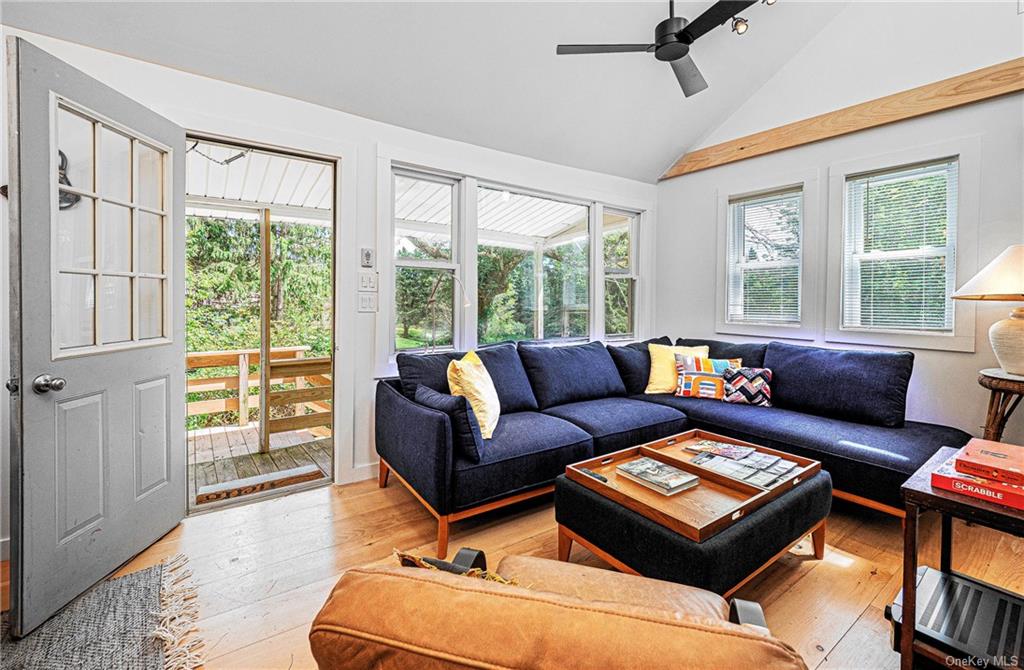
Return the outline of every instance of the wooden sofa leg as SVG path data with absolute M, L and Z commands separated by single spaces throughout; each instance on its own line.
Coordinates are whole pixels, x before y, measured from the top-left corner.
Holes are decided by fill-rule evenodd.
M 448 547 L 449 525 L 449 519 L 445 516 L 438 517 L 438 532 L 437 536 L 438 540 L 437 549 L 437 559 L 445 559 L 447 554 Z
M 811 533 L 814 555 L 815 559 L 822 559 L 824 556 L 825 548 L 826 522 L 823 520 L 819 526 Z
M 573 541 L 571 537 L 565 531 L 562 525 L 558 524 L 558 560 L 564 562 L 569 560 Z
M 380 460 L 379 463 L 378 484 L 380 488 L 384 488 L 387 486 L 390 470 L 387 464 L 382 460 Z

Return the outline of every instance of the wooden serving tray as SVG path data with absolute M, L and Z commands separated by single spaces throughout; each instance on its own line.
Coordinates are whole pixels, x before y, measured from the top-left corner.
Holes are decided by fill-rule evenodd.
M 567 466 L 566 473 L 568 478 L 696 542 L 704 541 L 770 501 L 816 475 L 821 469 L 820 462 L 735 439 L 700 430 L 691 430 L 670 437 L 629 448 Z M 686 446 L 703 439 L 756 448 L 758 452 L 774 455 L 797 463 L 797 467 L 770 488 L 764 488 L 722 475 L 690 462 L 696 454 L 686 450 Z M 701 481 L 696 487 L 668 496 L 626 478 L 617 476 L 617 465 L 647 456 L 697 475 Z M 609 481 L 603 482 L 581 471 L 586 468 L 602 475 Z

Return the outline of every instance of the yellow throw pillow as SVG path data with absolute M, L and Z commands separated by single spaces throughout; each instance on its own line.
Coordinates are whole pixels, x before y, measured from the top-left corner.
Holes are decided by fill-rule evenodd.
M 460 360 L 452 360 L 448 365 L 447 374 L 451 395 L 467 397 L 480 426 L 481 434 L 484 439 L 490 439 L 497 424 L 500 414 L 500 403 L 492 379 L 477 354 L 471 351 Z
M 676 368 L 676 354 L 705 358 L 709 358 L 709 346 L 690 347 L 662 345 L 651 343 L 648 347 L 651 359 L 651 364 L 649 380 L 645 394 L 674 393 L 678 387 L 678 376 Z

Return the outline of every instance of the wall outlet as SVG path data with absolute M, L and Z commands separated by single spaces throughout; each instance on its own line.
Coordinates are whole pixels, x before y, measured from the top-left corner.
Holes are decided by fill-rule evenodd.
M 377 291 L 377 273 L 372 271 L 362 270 L 359 273 L 359 280 L 358 291 Z
M 378 308 L 377 293 L 360 292 L 358 295 L 358 312 L 365 313 L 370 313 L 377 312 Z
M 371 248 L 365 247 L 360 250 L 360 263 L 362 268 L 373 268 L 375 264 L 375 251 Z

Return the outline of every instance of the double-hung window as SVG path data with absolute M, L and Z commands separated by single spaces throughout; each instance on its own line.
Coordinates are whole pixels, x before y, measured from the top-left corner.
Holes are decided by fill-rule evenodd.
M 841 326 L 842 330 L 907 331 L 930 333 L 951 333 L 954 327 L 951 294 L 955 291 L 958 181 L 958 159 L 953 158 L 862 174 L 848 175 L 845 181 L 843 232 Z
M 797 188 L 729 200 L 727 238 L 726 299 L 726 322 L 730 324 L 758 324 L 796 327 L 801 321 L 802 188 Z
M 601 234 L 604 264 L 604 335 L 610 339 L 628 339 L 634 337 L 636 317 L 636 229 L 639 215 L 605 208 L 603 212 Z
M 392 316 L 394 350 L 431 350 L 437 348 L 451 348 L 455 340 L 456 314 L 456 228 L 458 224 L 458 182 L 441 176 L 398 170 L 393 172 L 393 233 L 394 295 Z

